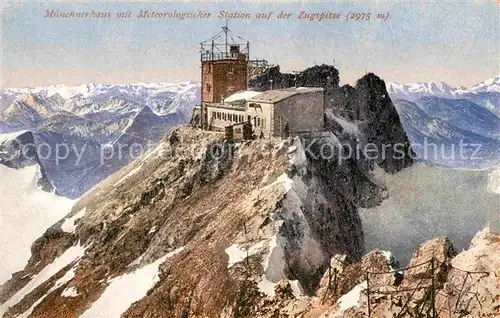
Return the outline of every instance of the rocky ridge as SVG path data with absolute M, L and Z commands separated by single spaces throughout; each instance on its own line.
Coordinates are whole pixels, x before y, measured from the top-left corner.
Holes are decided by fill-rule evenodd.
M 386 252 L 376 251 L 365 253 L 363 233 L 357 208 L 377 206 L 387 195 L 384 185 L 376 182 L 372 170 L 381 168 L 385 173 L 394 173 L 412 164 L 410 158 L 391 159 L 351 158 L 339 160 L 345 145 L 358 146 L 372 141 L 377 147 L 403 142 L 406 155 L 410 150 L 407 138 L 381 79 L 369 73 L 354 87 L 333 87 L 326 92 L 330 98 L 326 119 L 327 130 L 322 133 L 284 139 L 257 140 L 230 144 L 218 133 L 201 131 L 184 126 L 174 130 L 155 148 L 97 185 L 76 203 L 69 215 L 51 227 L 32 247 L 32 256 L 26 268 L 2 286 L 0 296 L 5 317 L 27 316 L 40 317 L 116 316 L 135 317 L 362 317 L 370 307 L 376 317 L 390 316 L 403 309 L 408 293 L 395 297 L 398 288 L 412 288 L 425 278 L 426 272 L 399 271 L 397 262 Z M 415 256 L 412 264 L 437 257 L 435 289 L 442 291 L 448 283 L 460 281 L 449 277 L 454 267 L 469 270 L 479 268 L 495 259 L 498 248 L 498 234 L 483 232 L 469 250 L 456 256 L 447 239 L 440 239 L 423 246 Z M 488 291 L 481 294 L 482 299 L 499 292 L 492 287 L 497 275 L 490 266 L 488 270 Z M 420 306 L 428 294 L 425 290 L 411 298 L 411 310 L 429 307 Z M 368 288 L 379 288 L 388 294 L 374 294 L 369 306 L 363 292 Z M 498 308 L 495 300 L 473 310 L 491 314 Z M 331 156 L 318 156 L 325 146 L 330 146 Z M 484 251 L 491 251 L 491 259 L 482 264 Z M 335 72 L 326 66 L 327 72 L 320 72 L 331 79 Z M 367 279 L 367 271 L 384 273 Z M 128 285 L 137 276 L 141 279 Z

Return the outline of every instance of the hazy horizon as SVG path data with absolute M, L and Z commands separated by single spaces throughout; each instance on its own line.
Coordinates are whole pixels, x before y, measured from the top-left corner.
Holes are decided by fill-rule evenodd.
M 1 87 L 1 89 L 32 89 L 40 87 L 59 86 L 63 85 L 69 87 L 73 87 L 92 84 L 97 85 L 115 85 L 138 84 L 161 84 L 176 85 L 188 82 L 201 84 L 201 80 L 183 80 L 174 82 L 170 81 L 138 81 L 116 82 L 109 82 L 105 83 L 99 82 L 90 82 L 70 84 L 64 83 L 49 83 L 49 84 L 33 86 Z M 388 79 L 381 78 L 387 83 L 395 83 L 403 85 L 408 84 L 422 84 L 430 82 L 436 82 L 438 81 L 418 82 L 409 82 L 403 83 L 391 81 Z M 484 79 L 479 82 L 472 84 L 474 85 L 466 86 L 464 87 L 468 89 L 475 85 L 480 83 L 486 80 L 500 76 L 500 74 L 497 74 Z M 353 86 L 358 79 L 357 79 L 351 83 L 343 83 L 341 79 L 340 87 L 347 84 Z M 465 85 L 450 85 L 458 88 Z

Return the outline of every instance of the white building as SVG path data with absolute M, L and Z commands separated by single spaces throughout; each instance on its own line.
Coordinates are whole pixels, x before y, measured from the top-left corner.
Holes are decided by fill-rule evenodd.
M 271 137 L 292 135 L 302 132 L 315 132 L 323 130 L 324 122 L 324 88 L 312 88 L 300 87 L 272 90 L 263 92 L 247 91 L 240 91 L 228 97 L 221 103 L 203 103 L 206 108 L 209 129 L 223 131 L 225 126 L 232 126 L 239 123 L 251 122 L 254 133 L 257 137 Z M 242 125 L 237 125 L 233 127 L 235 135 L 241 133 Z

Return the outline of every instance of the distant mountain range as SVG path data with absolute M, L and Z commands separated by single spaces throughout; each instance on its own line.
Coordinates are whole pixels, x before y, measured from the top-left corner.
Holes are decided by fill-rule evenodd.
M 468 100 L 488 109 L 496 115 L 500 117 L 500 76 L 496 76 L 473 86 L 468 89 L 464 87 L 455 87 L 442 82 L 413 83 L 409 84 L 400 84 L 393 82 L 387 83 L 387 89 L 392 99 L 401 99 L 411 101 L 415 101 L 422 97 L 431 96 L 450 99 L 463 99 Z
M 133 160 L 138 154 L 159 140 L 171 127 L 189 121 L 194 106 L 200 99 L 200 83 L 186 82 L 181 84 L 151 83 L 111 84 L 88 84 L 76 86 L 56 85 L 34 88 L 5 89 L 0 91 L 0 163 L 11 167 L 18 168 L 38 164 L 43 178 L 39 183 L 46 189 L 53 189 L 57 193 L 70 198 L 80 197 L 91 187 Z M 406 131 L 414 144 L 421 144 L 425 141 L 443 143 L 448 148 L 461 140 L 470 143 L 479 143 L 483 146 L 479 152 L 481 160 L 472 161 L 441 158 L 423 158 L 429 163 L 447 167 L 484 168 L 500 165 L 500 96 L 500 77 L 498 76 L 468 88 L 455 87 L 442 83 L 399 84 L 387 83 L 387 90 L 401 118 Z M 46 143 L 53 151 L 59 143 L 69 145 L 68 155 L 57 161 L 54 152 L 28 161 L 19 159 L 20 146 L 33 143 L 38 147 Z M 139 147 L 131 149 L 131 144 Z
M 53 187 L 57 193 L 70 198 L 76 198 L 84 194 L 89 188 L 131 161 L 164 136 L 167 131 L 174 126 L 189 121 L 194 106 L 200 99 L 200 84 L 189 82 L 178 84 L 147 84 L 99 85 L 91 84 L 75 86 L 56 85 L 45 87 L 0 90 L 0 134 L 5 137 L 0 139 L 0 163 L 12 167 L 23 167 L 29 164 L 38 164 L 46 179 Z M 36 157 L 33 162 L 24 160 L 20 154 L 20 148 L 33 143 L 38 148 L 45 150 L 46 154 Z M 62 153 L 63 159 L 57 159 L 56 150 L 59 144 L 60 154 L 66 150 L 63 144 L 68 146 L 68 154 Z
M 437 157 L 429 155 L 425 157 L 423 148 L 414 147 L 416 152 L 426 161 L 430 163 L 444 166 L 462 168 L 487 168 L 500 165 L 500 112 L 500 77 L 498 76 L 475 85 L 469 89 L 453 87 L 445 83 L 434 83 L 404 84 L 388 83 L 387 88 L 390 95 L 402 120 L 404 126 L 413 144 L 434 143 L 444 147 L 446 155 Z M 482 145 L 473 159 L 459 159 L 459 142 Z M 474 148 L 469 146 L 467 156 L 471 156 Z M 449 155 L 453 152 L 454 156 Z

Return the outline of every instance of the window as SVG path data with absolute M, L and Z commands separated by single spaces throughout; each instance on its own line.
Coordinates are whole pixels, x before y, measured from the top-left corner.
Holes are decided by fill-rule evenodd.
M 260 128 L 261 124 L 261 120 L 258 116 L 257 119 L 257 126 L 259 126 Z
M 233 73 L 234 72 L 234 68 L 233 64 L 230 64 L 229 67 L 229 73 Z
M 239 122 L 243 122 L 243 115 L 239 115 Z
M 250 122 L 251 121 L 251 117 L 249 114 L 247 117 L 247 121 Z
M 233 121 L 236 122 L 237 122 L 237 115 L 235 114 L 231 115 L 233 116 Z
M 211 91 L 211 86 L 208 82 L 206 85 L 206 91 L 209 92 Z

